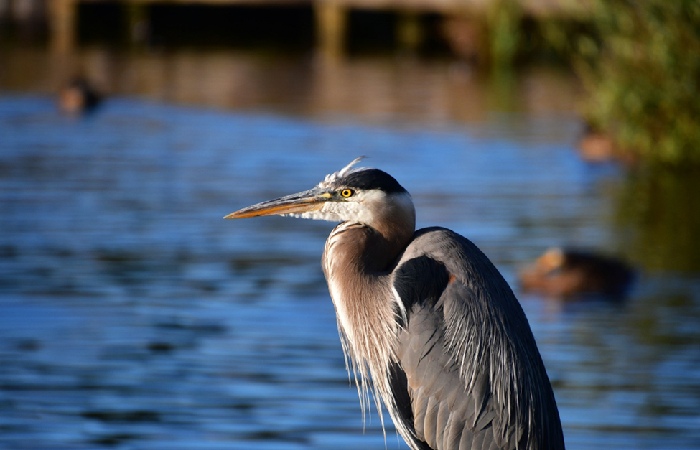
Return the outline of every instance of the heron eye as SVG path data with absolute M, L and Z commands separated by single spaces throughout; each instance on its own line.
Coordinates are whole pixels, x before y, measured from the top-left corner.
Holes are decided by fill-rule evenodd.
M 347 198 L 351 197 L 354 193 L 351 189 L 343 189 L 340 193 L 341 196 L 345 198 Z

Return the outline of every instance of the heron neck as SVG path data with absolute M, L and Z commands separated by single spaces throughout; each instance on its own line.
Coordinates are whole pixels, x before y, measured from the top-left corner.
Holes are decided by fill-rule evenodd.
M 354 359 L 359 358 L 365 361 L 376 360 L 377 355 L 372 354 L 373 349 L 385 347 L 392 355 L 396 330 L 394 329 L 396 309 L 390 278 L 392 270 L 399 256 L 410 240 L 403 237 L 389 240 L 380 232 L 364 224 L 346 222 L 337 226 L 329 236 L 323 256 L 323 266 L 332 299 L 335 306 L 339 324 L 351 347 L 350 356 Z M 384 364 L 390 356 L 388 354 L 383 356 Z M 373 341 L 375 345 L 364 345 Z
M 373 282 L 376 278 L 388 274 L 397 258 L 407 244 L 398 239 L 388 240 L 378 231 L 366 225 L 355 223 L 346 222 L 337 226 L 332 232 L 327 241 L 323 257 L 323 264 L 329 284 L 338 284 L 347 285 L 348 290 L 358 288 L 358 280 L 362 280 L 361 287 Z

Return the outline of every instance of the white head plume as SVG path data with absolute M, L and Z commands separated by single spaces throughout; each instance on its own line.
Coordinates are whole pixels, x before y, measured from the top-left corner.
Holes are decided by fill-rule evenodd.
M 324 180 L 319 183 L 318 187 L 324 188 L 328 187 L 341 178 L 352 172 L 357 171 L 365 169 L 361 167 L 353 168 L 353 166 L 363 159 L 365 158 L 365 156 L 361 156 L 356 158 L 344 167 L 338 171 L 325 176 Z

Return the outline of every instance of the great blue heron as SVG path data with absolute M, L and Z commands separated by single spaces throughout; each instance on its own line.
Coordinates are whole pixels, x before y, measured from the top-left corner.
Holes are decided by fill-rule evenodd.
M 373 390 L 377 408 L 381 412 L 381 402 L 385 405 L 398 431 L 413 450 L 499 449 L 506 450 L 564 449 L 564 440 L 555 398 L 534 338 L 523 310 L 508 285 L 488 258 L 468 239 L 445 228 L 415 229 L 415 210 L 409 193 L 390 175 L 378 169 L 353 167 L 359 158 L 339 171 L 329 175 L 312 189 L 250 206 L 229 214 L 225 218 L 246 218 L 264 215 L 283 215 L 340 222 L 332 231 L 325 245 L 322 264 L 336 312 L 339 332 L 348 370 L 352 369 L 364 411 L 369 391 Z

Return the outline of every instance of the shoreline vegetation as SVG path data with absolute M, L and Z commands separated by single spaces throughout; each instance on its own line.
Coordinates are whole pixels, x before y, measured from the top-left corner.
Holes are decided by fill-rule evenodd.
M 574 59 L 574 68 L 581 77 L 588 95 L 580 112 L 592 130 L 611 136 L 616 156 L 623 158 L 634 158 L 645 163 L 677 166 L 700 165 L 700 52 L 700 3 L 689 0 L 667 1 L 657 0 L 604 2 L 597 2 L 596 14 L 593 23 L 593 38 L 581 36 L 578 50 Z
M 592 161 L 615 159 L 627 165 L 700 166 L 700 33 L 700 3 L 692 0 L 666 1 L 662 0 L 616 1 L 595 0 L 589 15 L 580 18 L 535 20 L 524 17 L 517 7 L 502 8 L 493 21 L 494 31 L 490 33 L 493 70 L 512 70 L 518 63 L 542 58 L 568 68 L 582 81 L 585 95 L 578 111 L 585 124 L 585 132 L 579 147 L 583 158 Z M 501 0 L 500 4 L 515 4 L 515 0 Z M 510 17 L 504 18 L 504 11 L 511 11 Z

